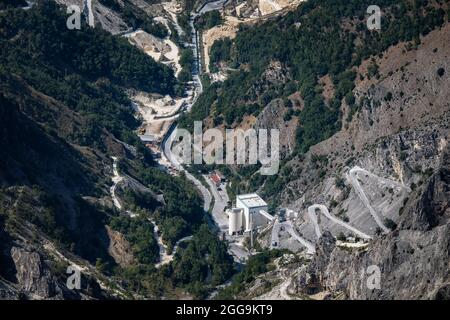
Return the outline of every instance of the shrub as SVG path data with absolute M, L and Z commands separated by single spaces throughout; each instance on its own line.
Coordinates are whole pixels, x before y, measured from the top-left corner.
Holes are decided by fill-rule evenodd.
M 396 229 L 397 225 L 394 221 L 388 218 L 385 218 L 384 223 L 388 229 L 392 230 Z

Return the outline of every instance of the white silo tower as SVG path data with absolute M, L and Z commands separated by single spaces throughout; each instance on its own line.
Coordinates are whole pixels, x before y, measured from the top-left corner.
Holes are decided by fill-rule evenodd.
M 243 210 L 244 209 L 238 208 L 233 208 L 233 209 L 226 211 L 228 212 L 229 226 L 229 235 L 233 235 L 233 234 L 241 231 L 242 230 Z

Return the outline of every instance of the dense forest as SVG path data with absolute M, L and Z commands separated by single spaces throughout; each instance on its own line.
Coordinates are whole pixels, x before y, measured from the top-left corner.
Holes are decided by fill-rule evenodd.
M 225 245 L 206 227 L 207 216 L 203 210 L 200 196 L 184 176 L 173 177 L 156 168 L 149 152 L 133 132 L 139 124 L 134 115 L 125 90 L 129 88 L 164 94 L 175 94 L 177 82 L 170 69 L 156 62 L 124 40 L 83 24 L 81 30 L 67 30 L 65 10 L 50 1 L 39 1 L 31 10 L 16 9 L 0 15 L 0 118 L 2 134 L 0 140 L 2 160 L 0 167 L 0 220 L 4 221 L 6 231 L 15 236 L 22 233 L 22 225 L 31 225 L 64 252 L 77 255 L 95 265 L 98 272 L 115 280 L 132 295 L 137 292 L 152 297 L 186 295 L 186 291 L 195 296 L 202 296 L 233 273 L 233 264 Z M 120 196 L 126 208 L 137 212 L 134 218 L 105 205 L 102 199 L 109 196 L 111 156 L 117 156 L 117 151 L 122 154 L 118 171 L 132 176 L 155 193 L 164 195 L 160 203 L 149 193 L 137 193 L 125 187 Z M 123 234 L 130 245 L 135 259 L 130 266 L 119 266 L 108 252 L 106 226 Z M 149 217 L 156 221 L 162 233 L 163 240 L 171 250 L 178 239 L 192 234 L 194 239 L 180 248 L 173 262 L 157 270 L 154 265 L 159 261 L 159 250 Z M 136 153 L 124 152 L 122 141 L 134 147 Z M 197 269 L 190 278 L 182 273 L 193 265 Z M 20 205 L 11 207 L 14 202 Z
M 355 110 L 358 106 L 352 95 L 355 75 L 351 68 L 359 65 L 363 59 L 376 55 L 400 41 L 420 41 L 420 36 L 426 34 L 444 22 L 447 17 L 445 10 L 427 0 L 405 1 L 382 0 L 377 3 L 383 10 L 381 31 L 369 31 L 366 26 L 366 8 L 373 3 L 366 1 L 311 0 L 302 4 L 293 12 L 261 24 L 256 27 L 242 25 L 232 45 L 228 39 L 215 42 L 211 51 L 212 64 L 224 60 L 229 66 L 240 69 L 234 73 L 221 85 L 216 83 L 207 88 L 192 112 L 181 121 L 184 126 L 190 128 L 193 120 L 201 120 L 213 114 L 215 124 L 225 123 L 229 126 L 237 125 L 245 114 L 258 114 L 273 98 L 284 98 L 296 91 L 300 91 L 306 107 L 297 114 L 301 120 L 297 135 L 297 152 L 306 152 L 313 145 L 329 137 L 341 127 L 340 108 L 343 98 Z M 259 97 L 251 96 L 250 88 L 273 60 L 279 61 L 291 72 L 293 81 L 277 87 L 270 88 Z M 320 78 L 327 74 L 331 75 L 337 92 L 330 103 L 326 103 L 321 96 Z
M 217 64 L 222 61 L 230 61 L 231 57 L 232 40 L 228 38 L 223 38 L 225 39 L 220 39 L 215 41 L 212 46 L 211 48 L 210 55 L 210 67 L 213 71 L 217 70 Z
M 206 298 L 214 287 L 224 282 L 230 278 L 234 272 L 232 257 L 228 256 L 226 244 L 220 241 L 215 234 L 211 232 L 206 224 L 203 224 L 194 235 L 192 240 L 183 245 L 176 254 L 173 262 L 162 266 L 161 268 L 157 269 L 150 265 L 138 264 L 129 267 L 116 270 L 115 276 L 125 283 L 129 290 L 145 296 L 158 296 L 172 297 L 173 295 L 180 294 L 180 290 L 185 290 L 191 294 L 196 298 Z
M 4 10 L 10 8 L 24 7 L 27 6 L 27 2 L 24 0 L 0 0 L 0 10 Z
M 245 115 L 257 115 L 274 99 L 280 99 L 287 110 L 284 116 L 285 122 L 296 116 L 300 120 L 296 133 L 296 146 L 294 152 L 283 159 L 281 166 L 292 156 L 300 156 L 308 151 L 311 146 L 330 137 L 342 127 L 341 105 L 345 102 L 349 107 L 348 121 L 360 107 L 360 102 L 353 97 L 354 82 L 357 76 L 355 69 L 364 60 L 381 53 L 391 46 L 403 41 L 410 43 L 411 50 L 420 42 L 420 38 L 450 19 L 450 10 L 445 2 L 424 0 L 404 1 L 384 0 L 375 3 L 382 9 L 381 30 L 367 30 L 366 21 L 369 16 L 366 11 L 371 1 L 311 0 L 299 5 L 297 9 L 285 15 L 251 26 L 241 25 L 235 40 L 224 39 L 216 41 L 211 48 L 211 69 L 214 73 L 223 63 L 227 67 L 229 76 L 225 82 L 204 83 L 204 91 L 190 113 L 183 116 L 179 123 L 181 127 L 192 129 L 193 121 L 211 118 L 214 126 L 224 125 L 228 127 L 238 126 Z M 257 190 L 263 185 L 262 196 L 273 198 L 289 179 L 289 168 L 282 168 L 279 175 L 267 177 L 259 175 L 255 166 L 246 166 L 242 168 L 221 168 L 232 181 L 231 194 Z M 261 85 L 262 76 L 273 61 L 280 61 L 283 73 L 288 74 L 286 81 Z M 319 80 L 329 74 L 335 88 L 333 97 L 327 102 L 323 97 L 323 86 Z M 298 91 L 305 105 L 294 109 L 288 97 Z M 377 66 L 373 64 L 368 67 L 368 77 L 377 77 Z M 272 199 L 272 206 L 276 206 L 276 200 Z
M 202 202 L 197 192 L 187 180 L 184 176 L 177 177 L 173 177 L 156 168 L 140 163 L 138 165 L 134 162 L 123 159 L 119 162 L 119 168 L 120 172 L 137 177 L 141 182 L 150 187 L 155 193 L 164 195 L 164 199 L 165 205 L 160 205 L 154 201 L 136 193 L 129 195 L 125 194 L 126 201 L 134 206 L 130 208 L 134 211 L 138 210 L 150 213 L 159 226 L 163 235 L 163 239 L 170 248 L 181 238 L 195 232 L 198 228 L 205 220 L 203 213 Z
M 135 139 L 128 129 L 134 129 L 137 124 L 130 110 L 130 103 L 123 91 L 123 87 L 161 93 L 173 93 L 176 81 L 170 69 L 155 62 L 143 53 L 132 47 L 124 40 L 112 37 L 101 29 L 81 30 L 69 30 L 66 26 L 66 18 L 53 2 L 44 1 L 39 3 L 34 10 L 15 10 L 0 19 L 1 45 L 1 54 L 0 63 L 2 72 L 19 76 L 40 91 L 61 101 L 72 109 L 85 115 L 89 119 L 84 131 L 73 137 L 74 141 L 86 146 L 98 143 L 101 130 L 105 128 L 116 135 L 116 137 L 130 143 Z M 89 29 L 85 24 L 82 28 Z

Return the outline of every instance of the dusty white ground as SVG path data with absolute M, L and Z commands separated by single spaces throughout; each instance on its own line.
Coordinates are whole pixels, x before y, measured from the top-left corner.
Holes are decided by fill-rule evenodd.
M 335 236 L 341 233 L 347 236 L 357 237 L 365 241 L 354 244 L 341 243 L 340 246 L 355 247 L 364 247 L 368 245 L 364 242 L 370 241 L 378 228 L 387 234 L 391 230 L 385 226 L 385 219 L 388 218 L 394 221 L 398 220 L 398 213 L 404 201 L 411 189 L 400 182 L 375 175 L 364 169 L 356 166 L 348 171 L 347 178 L 353 189 L 355 199 L 352 202 L 355 208 L 349 208 L 347 215 L 350 219 L 350 222 L 345 222 L 336 216 L 324 205 L 320 204 L 316 204 L 309 206 L 307 211 L 302 214 L 296 213 L 297 219 L 293 219 L 295 223 L 290 226 L 285 222 L 279 224 L 275 223 L 272 230 L 271 244 L 275 241 L 280 247 L 288 248 L 292 250 L 291 245 L 290 238 L 282 237 L 281 226 L 294 238 L 310 251 L 312 250 L 307 244 L 316 242 L 321 236 L 324 230 L 328 230 Z M 299 232 L 297 237 L 292 231 Z M 299 235 L 305 241 L 300 241 Z
M 134 102 L 136 110 L 143 120 L 143 124 L 139 131 L 139 135 L 153 136 L 156 142 L 160 142 L 186 103 L 191 102 L 194 95 L 192 88 L 187 88 L 187 92 L 188 96 L 184 98 L 175 98 L 168 96 L 153 95 L 142 92 L 136 92 L 130 93 L 130 98 Z M 155 60 L 167 65 L 172 68 L 177 76 L 181 70 L 180 59 L 180 50 L 176 44 L 170 39 L 171 31 L 169 24 L 172 23 L 179 34 L 182 35 L 183 31 L 177 21 L 177 15 L 180 11 L 180 7 L 175 1 L 163 3 L 163 5 L 169 18 L 161 16 L 155 17 L 154 20 L 163 24 L 170 33 L 165 39 L 161 39 L 149 34 L 141 29 L 124 35 L 134 45 L 150 56 Z
M 203 57 L 205 65 L 205 71 L 210 74 L 209 65 L 210 59 L 209 55 L 211 47 L 216 40 L 227 38 L 233 39 L 236 35 L 240 23 L 248 24 L 246 23 L 253 23 L 261 19 L 265 19 L 267 15 L 270 15 L 289 7 L 294 8 L 302 2 L 307 0 L 259 0 L 257 12 L 248 17 L 225 15 L 224 17 L 224 23 L 203 32 L 202 35 Z M 224 81 L 226 78 L 226 74 L 222 73 L 211 74 L 213 82 L 220 81 Z M 241 3 L 236 6 L 236 12 L 240 12 L 240 8 L 244 7 L 246 3 Z
M 131 99 L 135 104 L 136 108 L 143 121 L 143 124 L 140 130 L 139 135 L 145 135 L 154 136 L 157 141 L 161 141 L 163 137 L 166 133 L 170 126 L 177 117 L 180 110 L 185 104 L 189 98 L 182 98 L 174 99 L 169 96 L 165 96 L 153 95 L 142 92 L 136 92 L 129 95 Z
M 283 9 L 290 6 L 293 7 L 306 0 L 259 0 L 258 8 L 262 16 L 268 15 L 274 13 Z

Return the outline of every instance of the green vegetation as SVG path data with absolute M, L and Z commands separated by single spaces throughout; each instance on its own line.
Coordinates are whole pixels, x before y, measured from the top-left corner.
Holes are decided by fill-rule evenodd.
M 83 26 L 82 30 L 70 30 L 66 28 L 66 18 L 59 7 L 51 2 L 44 1 L 36 4 L 32 10 L 15 10 L 8 14 L 0 17 L 1 49 L 0 66 L 6 80 L 5 86 L 12 83 L 11 74 L 18 76 L 39 91 L 60 101 L 74 111 L 86 117 L 82 130 L 73 134 L 70 138 L 72 142 L 97 147 L 104 150 L 101 137 L 104 127 L 118 138 L 130 144 L 137 144 L 137 137 L 130 131 L 135 129 L 138 124 L 132 113 L 129 100 L 121 87 L 133 88 L 151 92 L 174 93 L 176 81 L 170 69 L 154 61 L 136 48 L 130 46 L 125 40 L 113 37 L 101 30 L 88 28 Z
M 190 39 L 192 31 L 190 24 L 189 25 L 190 16 L 189 12 L 182 12 L 178 17 L 178 23 L 185 33 L 185 41 L 190 41 Z
M 123 8 L 113 0 L 102 0 L 102 3 L 120 13 L 123 18 L 134 29 L 138 29 L 139 28 L 155 36 L 160 38 L 164 38 L 168 36 L 169 32 L 166 27 L 162 24 L 153 20 L 153 17 L 150 16 L 142 9 L 127 2 Z
M 367 74 L 369 79 L 371 79 L 373 77 L 379 78 L 379 67 L 375 62 L 373 59 L 370 65 L 369 63 L 368 69 L 368 73 Z
M 342 232 L 340 232 L 336 238 L 338 239 L 336 240 L 342 241 L 346 241 L 346 237 L 344 233 Z
M 24 0 L 0 0 L 0 10 L 3 10 L 11 8 L 23 7 L 27 5 L 27 2 Z
M 226 245 L 218 239 L 216 235 L 209 230 L 207 225 L 202 225 L 194 235 L 193 239 L 185 244 L 178 251 L 173 262 L 156 269 L 152 265 L 137 264 L 123 269 L 119 268 L 116 272 L 116 277 L 124 281 L 129 289 L 133 291 L 148 297 L 154 296 L 158 297 L 163 294 L 167 297 L 176 296 L 176 294 L 181 294 L 180 288 L 190 293 L 196 298 L 205 298 L 208 293 L 217 285 L 222 283 L 231 277 L 234 271 L 232 258 L 228 255 Z
M 177 240 L 196 231 L 204 219 L 204 214 L 202 206 L 202 202 L 197 192 L 190 183 L 184 176 L 178 177 L 172 177 L 155 168 L 147 168 L 141 167 L 138 176 L 144 184 L 148 185 L 157 192 L 164 194 L 165 205 L 157 208 L 153 213 L 154 219 L 160 227 L 163 235 L 163 240 L 166 241 L 169 247 L 173 246 Z
M 223 22 L 219 11 L 211 11 L 202 15 L 195 20 L 194 24 L 196 29 L 200 31 L 210 29 L 216 26 L 221 24 Z
M 250 257 L 247 262 L 242 271 L 233 276 L 231 285 L 221 290 L 215 298 L 220 300 L 224 299 L 236 299 L 238 294 L 244 290 L 248 284 L 249 284 L 259 275 L 266 272 L 270 271 L 273 260 L 281 256 L 289 251 L 283 250 L 265 250 L 257 254 Z
M 339 176 L 335 178 L 335 185 L 338 189 L 343 190 L 345 187 L 345 179 L 341 176 Z
M 228 255 L 226 245 L 218 239 L 216 235 L 211 232 L 205 223 L 194 236 L 193 240 L 189 242 L 187 247 L 173 263 L 173 274 L 172 278 L 176 285 L 185 287 L 197 297 L 205 297 L 207 287 L 203 284 L 218 285 L 224 282 L 230 278 L 233 272 L 233 259 Z
M 389 101 L 388 102 L 392 100 L 393 97 L 392 92 L 387 92 L 386 96 L 385 97 L 385 101 Z
M 210 50 L 210 67 L 213 71 L 214 69 L 216 64 L 222 61 L 229 61 L 231 58 L 231 56 L 232 40 L 228 38 L 223 38 L 225 39 L 220 39 L 214 42 Z
M 397 225 L 392 219 L 386 218 L 384 220 L 384 224 L 387 225 L 385 226 L 391 230 L 395 230 L 397 226 Z
M 182 2 L 183 6 L 183 10 L 182 11 L 178 16 L 178 22 L 180 26 L 183 30 L 185 32 L 184 39 L 180 39 L 184 42 L 190 42 L 191 40 L 191 36 L 192 30 L 190 24 L 189 25 L 190 15 L 191 11 L 193 10 L 196 3 L 196 0 L 186 0 Z
M 101 30 L 89 28 L 84 24 L 80 31 L 67 29 L 65 11 L 51 1 L 40 1 L 30 10 L 10 10 L 7 15 L 0 15 L 0 125 L 0 152 L 3 159 L 0 163 L 0 220 L 5 222 L 5 231 L 15 237 L 36 229 L 33 241 L 41 246 L 42 236 L 49 239 L 63 252 L 69 252 L 89 261 L 101 272 L 120 282 L 130 294 L 139 293 L 152 297 L 185 295 L 187 291 L 194 295 L 202 296 L 213 287 L 231 276 L 233 271 L 231 258 L 227 253 L 226 245 L 207 229 L 200 196 L 184 176 L 173 177 L 154 167 L 150 153 L 133 132 L 139 123 L 134 117 L 125 90 L 129 88 L 164 94 L 174 94 L 176 81 L 171 70 L 157 63 L 124 40 L 116 38 Z M 119 171 L 134 177 L 152 190 L 134 191 L 130 188 L 116 189 L 125 209 L 137 214 L 133 219 L 103 205 L 110 186 L 110 156 L 122 153 L 128 155 L 119 161 Z M 170 250 L 181 237 L 193 234 L 194 238 L 191 243 L 183 244 L 172 263 L 157 269 L 153 265 L 159 258 L 159 250 L 153 234 L 153 225 L 146 219 L 150 216 L 156 221 Z M 108 238 L 106 225 L 123 234 L 132 247 L 135 262 L 127 267 L 119 266 L 108 252 Z M 136 147 L 136 154 L 126 151 L 116 138 Z M 164 194 L 163 200 L 157 202 L 156 195 Z M 192 270 L 186 277 L 185 270 Z
M 118 167 L 121 173 L 136 177 L 145 185 L 149 187 L 154 195 L 149 192 L 137 192 L 126 189 L 124 193 L 120 195 L 120 199 L 125 203 L 127 210 L 137 213 L 152 217 L 160 228 L 165 243 L 171 250 L 177 241 L 183 237 L 192 234 L 196 232 L 205 219 L 202 201 L 196 189 L 193 189 L 191 184 L 184 175 L 173 177 L 155 167 L 150 167 L 144 163 L 121 159 L 118 163 Z M 154 198 L 155 194 L 163 195 L 163 203 L 157 202 Z
M 193 63 L 194 59 L 192 50 L 188 48 L 184 49 L 182 49 L 180 59 L 180 64 L 182 68 L 178 76 L 179 80 L 183 82 L 187 82 L 192 80 L 192 75 Z
M 202 120 L 213 110 L 229 125 L 236 123 L 246 114 L 250 114 L 250 106 L 256 102 L 261 109 L 274 97 L 284 97 L 283 88 L 268 87 L 263 94 L 266 98 L 257 101 L 250 94 L 250 88 L 256 82 L 272 60 L 277 60 L 290 70 L 305 103 L 305 108 L 299 114 L 301 122 L 297 135 L 297 152 L 305 152 L 313 145 L 329 137 L 340 128 L 340 107 L 343 97 L 351 107 L 357 108 L 352 92 L 356 75 L 353 68 L 369 57 L 380 53 L 390 46 L 402 41 L 411 41 L 441 25 L 444 21 L 445 11 L 440 8 L 432 7 L 428 1 L 416 1 L 412 4 L 408 1 L 384 0 L 378 3 L 384 10 L 381 32 L 372 32 L 366 29 L 366 9 L 371 1 L 359 1 L 314 0 L 303 3 L 297 10 L 286 15 L 255 27 L 242 26 L 230 50 L 228 43 L 224 47 L 223 55 L 241 68 L 221 85 L 214 84 L 208 88 L 195 106 L 193 112 L 182 121 L 186 128 L 194 120 Z M 327 74 L 331 76 L 337 92 L 329 104 L 324 101 L 318 83 L 319 78 Z M 225 44 L 218 42 L 213 60 L 217 63 L 219 49 Z M 369 74 L 375 74 L 377 69 L 369 66 Z M 345 26 L 344 21 L 351 21 L 351 27 Z M 296 27 L 295 23 L 301 23 L 301 27 Z
M 153 235 L 153 225 L 146 218 L 139 216 L 132 219 L 125 216 L 112 217 L 110 224 L 111 228 L 125 235 L 127 240 L 132 246 L 134 257 L 142 264 L 152 264 L 159 261 L 159 247 Z

